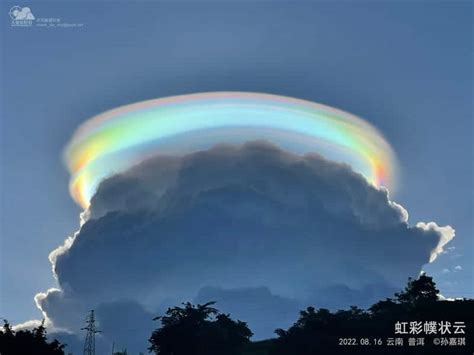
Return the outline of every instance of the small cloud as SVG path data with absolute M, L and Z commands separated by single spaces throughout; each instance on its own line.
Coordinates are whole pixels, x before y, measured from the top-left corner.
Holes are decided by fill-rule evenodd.
M 460 271 L 464 269 L 459 265 L 455 266 L 454 269 L 456 271 Z
M 443 252 L 440 254 L 450 254 L 452 255 L 456 248 L 454 247 L 446 247 L 448 248 L 444 248 Z
M 37 327 L 41 325 L 42 322 L 43 321 L 34 319 L 35 320 L 29 320 L 22 323 L 17 324 L 12 327 L 12 328 L 14 331 L 25 330 L 30 330 Z M 48 326 L 49 321 L 47 320 L 46 319 L 45 326 Z
M 438 234 L 440 238 L 435 248 L 431 250 L 430 263 L 431 263 L 436 259 L 439 254 L 443 253 L 444 249 L 442 248 L 453 239 L 455 235 L 455 231 L 450 225 L 444 226 L 439 226 L 434 222 L 427 222 L 429 223 L 421 222 L 416 223 L 417 228 L 421 229 L 427 232 L 434 232 Z
M 461 297 L 456 297 L 454 298 L 450 297 L 446 297 L 440 293 L 438 295 L 438 300 L 443 301 L 456 301 L 463 300 L 463 298 Z
M 442 273 L 445 274 L 450 273 L 450 270 L 445 268 L 445 269 L 442 270 Z
M 438 300 L 443 301 L 453 301 L 456 299 L 452 298 L 448 298 L 443 295 L 440 292 L 438 295 Z M 442 271 L 447 270 L 449 273 L 449 270 L 445 269 Z

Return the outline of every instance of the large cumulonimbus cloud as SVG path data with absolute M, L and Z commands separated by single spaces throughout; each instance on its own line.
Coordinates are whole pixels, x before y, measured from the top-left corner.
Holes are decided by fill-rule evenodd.
M 275 328 L 288 326 L 296 319 L 298 310 L 310 304 L 334 308 L 358 304 L 364 306 L 399 289 L 410 276 L 416 276 L 424 264 L 434 260 L 454 234 L 452 227 L 439 227 L 434 222 L 409 225 L 406 209 L 389 200 L 387 191 L 373 187 L 347 166 L 328 161 L 317 155 L 296 156 L 263 142 L 253 142 L 240 146 L 221 145 L 208 150 L 180 157 L 155 157 L 103 182 L 92 200 L 80 230 L 50 255 L 59 288 L 36 295 L 37 304 L 56 328 L 78 333 L 87 310 L 96 309 L 103 332 L 101 341 L 136 341 L 128 349 L 143 350 L 155 324 L 150 320 L 167 306 L 186 301 L 217 301 L 217 307 L 249 323 L 258 338 L 270 336 Z

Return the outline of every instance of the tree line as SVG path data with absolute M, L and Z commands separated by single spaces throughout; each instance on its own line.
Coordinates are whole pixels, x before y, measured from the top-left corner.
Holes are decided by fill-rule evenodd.
M 245 322 L 232 319 L 229 314 L 221 313 L 215 306 L 214 302 L 195 305 L 188 303 L 169 308 L 165 314 L 154 319 L 161 325 L 151 333 L 148 351 L 157 355 L 299 355 L 356 354 L 473 354 L 474 299 L 442 300 L 432 278 L 423 274 L 418 278 L 409 280 L 404 290 L 387 299 L 377 302 L 366 310 L 353 306 L 346 310 L 331 311 L 327 309 L 310 307 L 301 311 L 296 322 L 287 329 L 276 329 L 276 338 L 255 342 L 251 342 L 252 332 Z M 31 330 L 20 330 L 15 332 L 6 320 L 4 326 L 0 333 L 0 355 L 64 355 L 66 346 L 55 339 L 49 343 L 44 324 Z M 126 354 L 126 350 L 117 354 Z

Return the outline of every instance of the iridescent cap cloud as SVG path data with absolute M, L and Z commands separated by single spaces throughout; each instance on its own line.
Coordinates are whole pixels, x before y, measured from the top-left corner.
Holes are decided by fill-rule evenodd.
M 288 151 L 299 154 L 316 152 L 328 159 L 348 164 L 375 186 L 383 186 L 391 190 L 395 188 L 397 169 L 396 158 L 390 146 L 381 134 L 367 122 L 357 117 L 334 108 L 299 99 L 269 94 L 240 92 L 212 92 L 168 97 L 136 103 L 111 110 L 89 119 L 78 128 L 64 151 L 64 158 L 71 174 L 70 191 L 75 201 L 86 209 L 100 182 L 113 175 L 125 171 L 141 161 L 157 154 L 181 155 L 208 148 L 218 143 L 240 144 L 247 141 L 266 140 Z

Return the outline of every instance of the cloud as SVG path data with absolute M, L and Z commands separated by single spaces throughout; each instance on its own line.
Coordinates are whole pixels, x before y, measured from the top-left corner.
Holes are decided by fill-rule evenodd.
M 254 334 L 261 338 L 268 338 L 274 336 L 275 325 L 284 328 L 291 326 L 295 320 L 295 316 L 306 306 L 301 301 L 272 294 L 267 287 L 242 288 L 238 289 L 224 289 L 217 287 L 207 287 L 200 289 L 193 302 L 202 304 L 211 300 L 216 302 L 217 308 L 222 309 L 234 316 L 252 325 L 251 329 Z
M 426 232 L 426 233 L 430 233 L 434 232 L 441 237 L 440 238 L 435 248 L 431 251 L 430 262 L 432 262 L 436 259 L 438 255 L 443 253 L 444 251 L 443 247 L 450 241 L 455 237 L 455 231 L 450 225 L 442 227 L 438 226 L 435 222 L 423 223 L 425 222 L 418 222 L 416 226 L 417 228 Z
M 149 330 L 146 319 L 161 313 L 169 306 L 190 300 L 217 300 L 219 309 L 248 322 L 258 338 L 269 336 L 275 328 L 284 327 L 297 318 L 297 309 L 310 305 L 338 308 L 387 297 L 404 285 L 408 277 L 418 275 L 423 265 L 434 260 L 455 233 L 451 226 L 441 227 L 433 222 L 409 225 L 407 211 L 401 206 L 389 200 L 387 190 L 375 188 L 348 166 L 328 161 L 315 154 L 299 156 L 288 153 L 264 142 L 251 142 L 241 146 L 219 145 L 211 149 L 180 157 L 162 156 L 155 157 L 101 183 L 88 211 L 83 214 L 81 229 L 50 255 L 59 288 L 37 295 L 36 300 L 39 307 L 56 327 L 79 333 L 87 310 L 96 309 L 99 325 L 104 327 L 103 342 L 119 339 L 129 343 L 142 338 L 142 351 L 146 348 Z M 127 308 L 139 333 L 123 333 L 116 317 Z
M 462 266 L 461 265 L 457 265 L 451 270 L 446 268 L 442 269 L 442 273 L 445 274 L 447 274 L 451 272 L 458 272 L 463 270 Z
M 106 302 L 99 304 L 96 310 L 96 315 L 100 322 L 101 335 L 103 339 L 110 339 L 114 341 L 116 349 L 127 348 L 128 352 L 132 354 L 136 354 L 141 351 L 145 350 L 144 345 L 150 336 L 153 330 L 158 325 L 152 320 L 156 315 L 150 312 L 138 303 L 132 300 L 121 300 L 112 302 Z
M 28 320 L 28 321 L 14 325 L 12 328 L 15 331 L 26 330 L 30 330 L 34 328 L 39 327 L 42 323 L 42 321 L 40 320 Z M 47 325 L 45 321 L 45 326 L 48 326 L 48 323 Z

